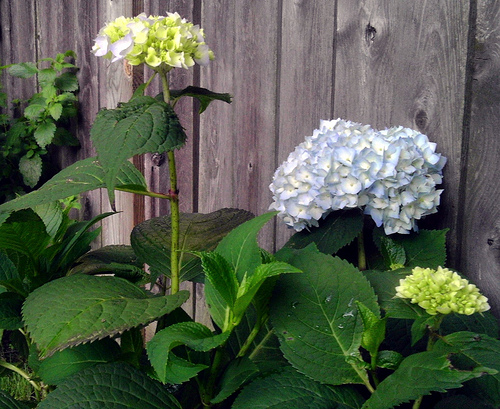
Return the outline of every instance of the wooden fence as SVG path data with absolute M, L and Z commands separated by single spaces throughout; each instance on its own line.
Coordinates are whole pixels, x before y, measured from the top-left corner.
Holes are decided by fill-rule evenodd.
M 498 317 L 500 310 L 500 155 L 500 0 L 436 0 L 420 1 L 380 0 L 0 0 L 0 34 L 1 64 L 32 61 L 71 49 L 78 53 L 80 116 L 77 129 L 82 148 L 63 152 L 61 166 L 94 154 L 89 138 L 89 129 L 100 107 L 112 107 L 130 97 L 134 87 L 151 73 L 99 59 L 89 52 L 100 27 L 119 15 L 132 16 L 144 11 L 148 14 L 163 14 L 175 11 L 204 28 L 208 45 L 215 51 L 216 59 L 208 67 L 175 71 L 171 82 L 175 89 L 194 83 L 218 92 L 230 92 L 234 97 L 233 104 L 213 103 L 203 115 L 193 114 L 193 103 L 187 100 L 178 105 L 180 117 L 190 140 L 178 155 L 182 211 L 208 212 L 224 207 L 238 207 L 260 214 L 267 210 L 272 198 L 268 187 L 275 169 L 287 156 L 289 152 L 319 125 L 319 120 L 339 117 L 369 124 L 379 128 L 401 125 L 417 129 L 429 136 L 448 159 L 445 171 L 444 193 L 439 213 L 426 224 L 436 228 L 450 227 L 448 255 L 449 265 L 473 278 L 493 302 Z M 106 221 L 100 245 L 127 242 L 131 227 L 140 220 L 169 212 L 167 203 L 120 194 L 117 207 L 124 212 Z M 133 161 L 145 174 L 153 190 L 168 190 L 168 169 L 163 155 L 146 155 Z M 106 192 L 91 192 L 85 196 L 83 216 L 88 217 L 108 209 Z M 290 233 L 283 226 L 271 225 L 264 232 L 261 244 L 270 249 L 281 246 Z M 30 94 L 35 84 L 3 77 L 4 90 L 19 97 Z M 195 296 L 192 313 L 204 313 Z

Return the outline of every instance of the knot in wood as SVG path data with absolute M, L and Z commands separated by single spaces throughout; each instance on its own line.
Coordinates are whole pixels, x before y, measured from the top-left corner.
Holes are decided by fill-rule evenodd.
M 368 23 L 365 29 L 365 39 L 369 47 L 370 46 L 372 42 L 373 44 L 377 31 L 375 27 L 374 27 L 369 23 Z
M 154 166 L 160 167 L 165 161 L 165 156 L 162 152 L 162 154 L 158 153 L 154 153 L 153 155 L 152 153 L 151 160 Z

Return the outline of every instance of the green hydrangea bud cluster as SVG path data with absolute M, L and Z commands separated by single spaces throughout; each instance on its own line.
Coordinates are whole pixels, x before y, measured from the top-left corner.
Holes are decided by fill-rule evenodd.
M 176 67 L 188 68 L 197 63 L 201 65 L 207 65 L 209 61 L 214 59 L 214 54 L 205 43 L 203 31 L 198 25 L 194 25 L 186 20 L 181 18 L 178 13 L 167 13 L 167 16 L 147 16 L 143 13 L 133 18 L 119 17 L 101 29 L 92 50 L 95 55 L 110 59 L 114 62 L 121 59 L 125 59 L 132 65 L 138 65 L 144 63 L 153 68 L 159 67 L 163 64 L 169 69 Z
M 417 267 L 412 270 L 412 274 L 400 280 L 400 285 L 396 287 L 396 297 L 410 299 L 411 303 L 415 303 L 424 309 L 431 315 L 455 313 L 470 315 L 477 312 L 483 312 L 490 309 L 487 298 L 481 294 L 476 286 L 456 273 L 446 268 L 439 267 L 435 270 L 428 268 L 423 268 Z

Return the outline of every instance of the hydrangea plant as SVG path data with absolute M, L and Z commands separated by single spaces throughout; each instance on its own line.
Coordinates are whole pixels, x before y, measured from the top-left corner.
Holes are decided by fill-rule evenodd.
M 487 301 L 473 285 L 446 269 L 445 230 L 416 230 L 416 220 L 437 210 L 441 190 L 437 189 L 445 161 L 425 135 L 402 127 L 377 131 L 368 126 L 342 120 L 326 121 L 294 151 L 276 173 L 272 185 L 275 211 L 255 217 L 245 210 L 224 209 L 208 214 L 180 214 L 174 151 L 184 144 L 186 136 L 173 107 L 181 96 L 198 97 L 203 112 L 212 100 L 231 101 L 229 96 L 194 87 L 170 91 L 168 77 L 170 70 L 208 62 L 212 55 L 199 28 L 171 13 L 164 17 L 119 18 L 102 28 L 93 51 L 97 56 L 150 65 L 161 80 L 163 92 L 155 98 L 142 95 L 149 81 L 127 102 L 99 112 L 90 133 L 99 155 L 74 163 L 35 191 L 0 206 L 0 329 L 22 333 L 20 355 L 24 353 L 33 373 L 0 359 L 0 365 L 23 376 L 35 390 L 37 409 L 92 408 L 190 409 L 319 408 L 386 409 L 403 406 L 456 409 L 456 402 L 470 399 L 489 409 L 498 407 L 500 341 L 496 320 L 489 314 Z M 170 200 L 170 215 L 141 222 L 132 232 L 129 246 L 108 246 L 87 253 L 88 244 L 99 232 L 87 230 L 108 213 L 88 222 L 69 224 L 53 201 L 96 188 L 107 188 L 112 206 L 116 189 Z M 149 191 L 144 179 L 128 158 L 148 152 L 167 152 L 171 186 L 167 194 Z M 259 247 L 257 240 L 260 229 L 277 214 L 299 231 L 274 255 Z M 181 307 L 190 295 L 180 288 L 181 281 L 202 282 L 211 324 L 195 322 Z M 0 390 L 0 407 L 27 408 Z M 151 339 L 145 340 L 142 327 L 154 321 L 157 329 Z M 154 295 L 145 284 L 158 284 L 161 291 Z M 369 214 L 375 223 L 363 223 Z

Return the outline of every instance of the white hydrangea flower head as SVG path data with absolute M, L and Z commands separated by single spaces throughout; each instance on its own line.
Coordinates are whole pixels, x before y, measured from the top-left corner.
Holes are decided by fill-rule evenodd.
M 435 270 L 428 268 L 417 267 L 412 270 L 412 274 L 400 280 L 400 285 L 396 287 L 396 297 L 409 299 L 411 303 L 417 304 L 426 311 L 429 315 L 446 314 L 454 312 L 459 314 L 470 315 L 477 312 L 483 312 L 490 309 L 487 298 L 479 293 L 479 289 L 458 274 L 446 268 L 439 267 Z
M 153 68 L 164 66 L 168 69 L 175 68 L 188 68 L 197 63 L 201 65 L 207 65 L 209 61 L 214 59 L 214 54 L 205 43 L 203 29 L 180 17 L 178 13 L 167 13 L 167 16 L 148 16 L 142 13 L 134 18 L 119 17 L 102 28 L 99 33 L 92 50 L 95 55 L 109 59 L 114 62 L 125 58 L 132 65 L 146 64 Z
M 298 145 L 285 162 L 276 170 L 270 188 L 273 194 L 273 202 L 269 209 L 278 211 L 284 222 L 298 231 L 311 226 L 318 226 L 318 222 L 332 211 L 359 207 L 374 220 L 377 226 L 383 225 L 386 234 L 401 233 L 405 234 L 417 229 L 416 220 L 436 212 L 442 190 L 435 188 L 442 180 L 442 171 L 447 159 L 435 151 L 437 144 L 429 142 L 427 136 L 408 128 L 396 127 L 380 131 L 375 130 L 368 125 L 338 119 L 328 121 L 321 119 L 319 128 Z

